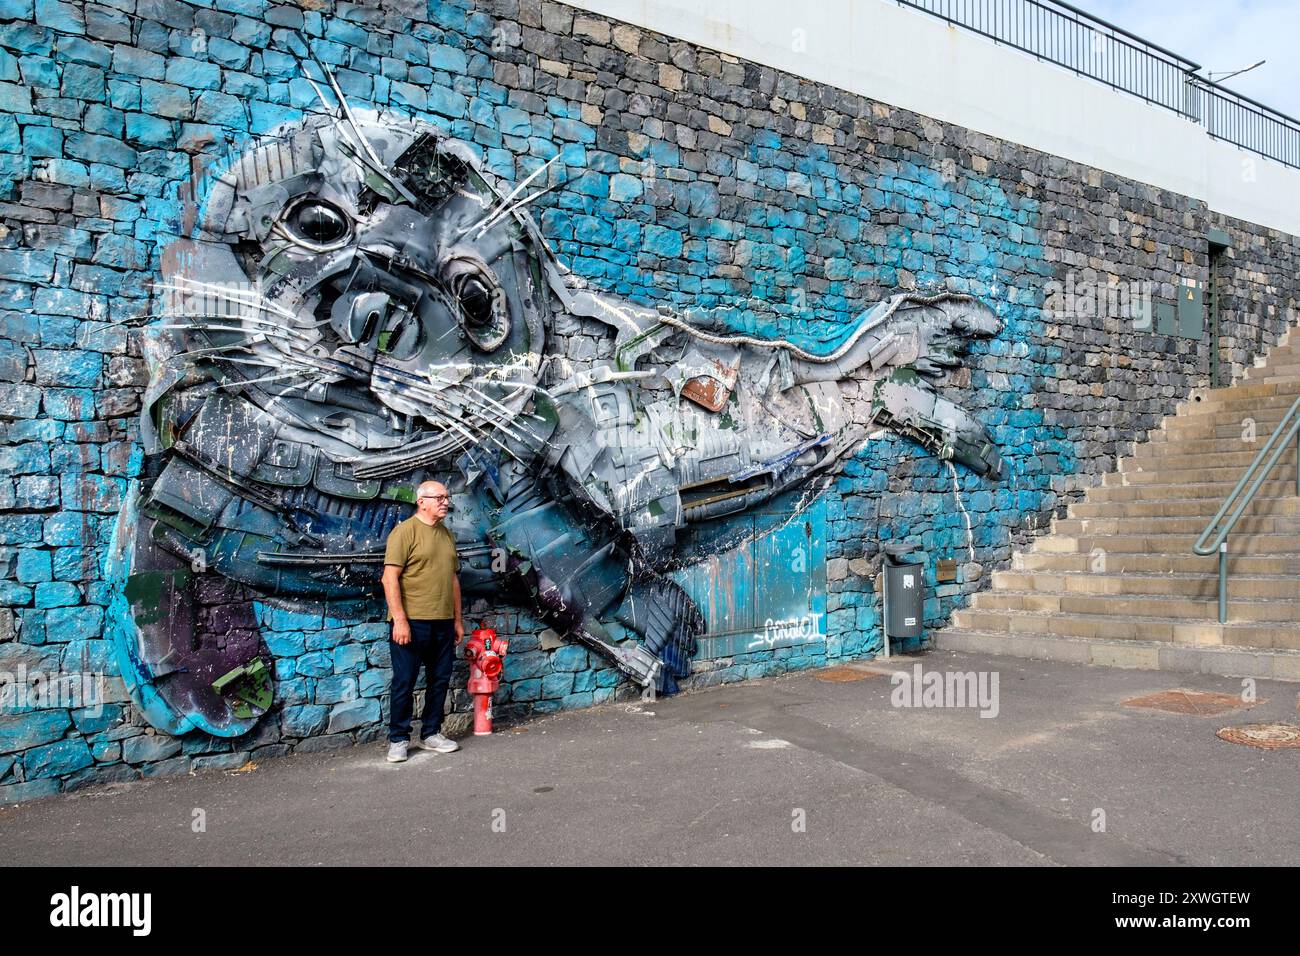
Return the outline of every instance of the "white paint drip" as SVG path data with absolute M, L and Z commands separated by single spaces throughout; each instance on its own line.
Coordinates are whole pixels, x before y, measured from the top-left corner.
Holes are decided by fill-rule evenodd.
M 967 527 L 968 546 L 971 563 L 976 561 L 973 543 L 973 527 L 971 517 L 964 504 L 961 493 L 956 469 L 952 461 L 945 462 L 953 478 L 953 492 L 957 505 L 963 516 Z

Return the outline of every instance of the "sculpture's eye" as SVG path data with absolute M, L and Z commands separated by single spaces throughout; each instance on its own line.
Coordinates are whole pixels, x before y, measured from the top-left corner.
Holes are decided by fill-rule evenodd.
M 453 302 L 458 321 L 465 336 L 482 351 L 491 352 L 498 348 L 509 337 L 511 326 L 507 297 L 499 282 L 488 266 L 476 257 L 460 255 L 443 262 L 442 273 L 446 290 Z
M 350 225 L 348 217 L 341 209 L 329 202 L 314 198 L 310 198 L 299 201 L 287 208 L 281 220 L 284 229 L 291 239 L 318 252 L 338 247 L 346 241 L 350 233 Z
M 458 290 L 461 307 L 468 323 L 482 327 L 493 320 L 493 294 L 484 279 L 479 276 L 471 276 L 463 282 Z

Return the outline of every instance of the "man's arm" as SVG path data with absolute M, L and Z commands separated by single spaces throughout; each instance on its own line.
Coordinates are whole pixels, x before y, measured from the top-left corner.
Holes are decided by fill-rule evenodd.
M 400 585 L 400 579 L 403 569 L 400 565 L 386 564 L 382 576 L 382 582 L 385 596 L 389 611 L 392 617 L 394 641 L 400 645 L 408 644 L 411 639 L 410 625 L 403 606 Z M 459 602 L 459 592 L 457 588 L 457 599 Z
M 454 618 L 456 635 L 456 643 L 459 644 L 464 640 L 464 627 L 462 619 L 462 608 L 461 589 L 458 574 L 453 571 L 454 614 Z

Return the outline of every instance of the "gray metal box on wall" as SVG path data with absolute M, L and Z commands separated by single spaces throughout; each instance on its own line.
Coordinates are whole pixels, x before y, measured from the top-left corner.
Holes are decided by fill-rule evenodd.
M 924 606 L 924 565 L 907 552 L 892 553 L 887 551 L 884 557 L 886 620 L 887 635 L 891 638 L 912 639 L 922 637 Z
M 1177 331 L 1177 313 L 1175 305 L 1167 302 L 1158 302 L 1154 304 L 1155 327 L 1156 334 L 1174 336 Z
M 1203 286 L 1194 279 L 1183 279 L 1180 285 L 1177 303 L 1177 336 L 1198 340 L 1204 337 L 1205 313 Z
M 1154 306 L 1155 331 L 1159 334 L 1198 340 L 1204 338 L 1205 322 L 1204 288 L 1197 280 L 1184 278 L 1179 282 L 1175 303 L 1157 302 Z

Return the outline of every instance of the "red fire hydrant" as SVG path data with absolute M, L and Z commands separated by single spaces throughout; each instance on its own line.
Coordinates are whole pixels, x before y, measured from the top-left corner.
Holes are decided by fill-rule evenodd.
M 474 698 L 474 735 L 489 735 L 492 731 L 492 694 L 497 690 L 508 645 L 507 641 L 498 637 L 494 629 L 482 627 L 474 630 L 466 643 L 465 656 L 470 662 L 470 674 L 466 689 Z

